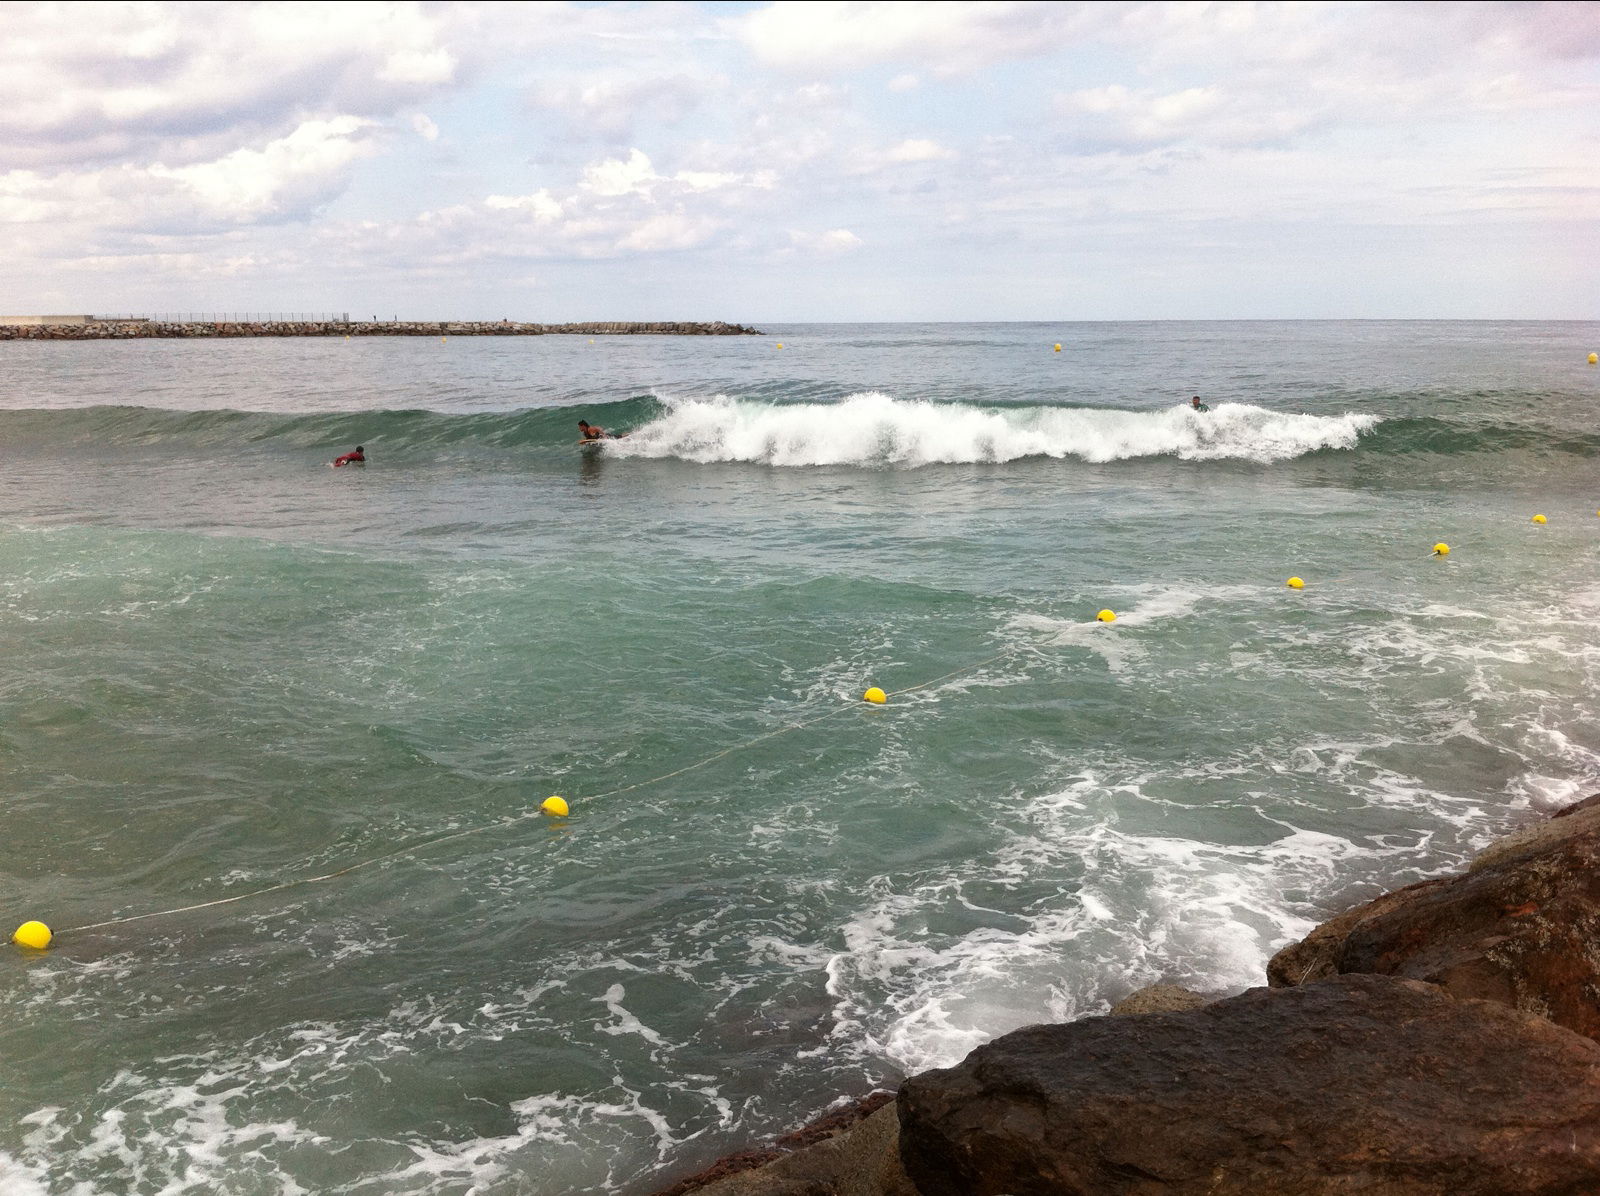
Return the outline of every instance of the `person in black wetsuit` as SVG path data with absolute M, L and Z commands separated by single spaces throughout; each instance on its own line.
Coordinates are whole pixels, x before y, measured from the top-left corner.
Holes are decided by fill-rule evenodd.
M 588 424 L 585 420 L 580 419 L 578 423 L 581 437 L 584 441 L 607 439 L 622 439 L 622 434 L 609 433 L 602 427 Z

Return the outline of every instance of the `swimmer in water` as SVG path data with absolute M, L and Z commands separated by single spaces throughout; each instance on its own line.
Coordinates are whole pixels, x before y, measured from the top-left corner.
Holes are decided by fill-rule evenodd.
M 624 434 L 608 433 L 604 428 L 588 424 L 585 420 L 579 419 L 578 424 L 582 440 L 587 441 L 606 439 L 622 439 Z
M 1194 396 L 1191 400 L 1191 405 L 1192 409 L 1198 412 L 1209 412 L 1209 406 L 1202 402 L 1199 396 Z

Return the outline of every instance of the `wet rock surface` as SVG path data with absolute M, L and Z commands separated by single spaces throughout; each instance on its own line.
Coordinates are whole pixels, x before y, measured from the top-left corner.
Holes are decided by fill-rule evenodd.
M 1301 942 L 1279 952 L 1268 965 L 1269 984 L 1285 987 L 1332 974 L 1374 973 L 1427 981 L 1461 997 L 1491 1000 L 1543 1016 L 1578 1033 L 1600 1040 L 1600 805 L 1593 797 L 1545 821 L 1489 845 L 1463 875 L 1424 882 L 1385 895 L 1324 924 Z
M 918 1196 L 901 1169 L 898 1150 L 898 1125 L 893 1093 L 881 1090 L 778 1139 L 772 1147 L 725 1156 L 709 1167 L 656 1192 L 654 1196 L 833 1196 Z
M 898 1097 L 901 1162 L 923 1196 L 1157 1193 L 1364 1193 L 1376 1196 L 1600 1192 L 1600 1045 L 1542 1019 L 1498 1004 L 1455 1000 L 1431 985 L 1379 976 L 1341 976 L 1286 990 L 1257 989 L 1195 1010 L 1029 1027 L 975 1050 L 961 1065 L 907 1079 Z

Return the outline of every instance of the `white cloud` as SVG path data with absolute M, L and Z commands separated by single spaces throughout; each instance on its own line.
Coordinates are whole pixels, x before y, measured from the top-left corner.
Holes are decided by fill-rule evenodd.
M 649 158 L 635 147 L 626 160 L 607 159 L 589 166 L 584 171 L 578 187 L 597 196 L 611 197 L 635 194 L 648 196 L 651 187 L 661 179 L 655 172 Z
M 462 50 L 450 43 L 458 37 L 475 53 L 459 26 L 473 21 L 473 9 L 434 9 L 415 2 L 360 5 L 334 3 L 13 5 L 5 11 L 6 33 L 0 40 L 0 160 L 19 165 L 88 167 L 113 162 L 186 164 L 214 159 L 246 142 L 283 135 L 307 120 L 349 113 L 373 119 L 392 117 L 405 105 L 458 81 Z
M 401 50 L 390 54 L 375 76 L 381 81 L 405 84 L 435 85 L 450 82 L 455 74 L 456 58 L 447 50 L 442 48 Z
M 562 204 L 554 198 L 547 189 L 543 189 L 526 196 L 489 195 L 485 201 L 486 207 L 498 211 L 524 212 L 538 223 L 549 223 L 562 218 L 565 210 Z
M 894 0 L 779 0 L 738 20 L 735 30 L 760 60 L 786 69 L 841 71 L 881 62 L 912 61 L 941 74 L 963 74 L 1006 59 L 1039 55 L 1061 48 L 1068 38 L 1110 20 L 1118 6 L 973 0 L 946 0 L 938 4 Z
M 559 118 L 575 138 L 596 138 L 614 142 L 632 140 L 640 124 L 677 125 L 698 109 L 712 93 L 726 86 L 725 81 L 699 78 L 681 72 L 668 76 L 597 79 L 587 74 L 581 81 L 541 82 L 529 92 L 532 105 Z
M 425 114 L 417 113 L 411 116 L 411 128 L 424 140 L 432 142 L 438 139 L 440 131 L 436 123 Z
M 260 149 L 240 149 L 216 161 L 176 168 L 154 165 L 148 171 L 152 178 L 174 180 L 188 189 L 212 218 L 237 223 L 298 213 L 312 204 L 330 197 L 343 186 L 345 169 L 359 157 L 371 152 L 371 142 L 362 136 L 374 123 L 349 115 L 327 120 L 306 121 L 286 137 L 271 141 Z
M 919 76 L 913 73 L 903 73 L 889 80 L 885 86 L 888 91 L 902 93 L 917 89 L 921 81 Z
M 916 163 L 951 159 L 957 156 L 954 151 L 930 139 L 923 138 L 905 140 L 890 148 L 884 155 L 886 161 L 898 164 Z
M 638 252 L 652 252 L 689 249 L 704 242 L 716 232 L 718 225 L 714 220 L 695 217 L 681 211 L 659 213 L 646 218 L 619 240 L 618 247 L 623 250 Z
M 824 255 L 836 255 L 854 250 L 863 244 L 863 240 L 847 229 L 843 228 L 836 228 L 820 232 L 790 231 L 789 236 L 792 245 L 796 248 Z

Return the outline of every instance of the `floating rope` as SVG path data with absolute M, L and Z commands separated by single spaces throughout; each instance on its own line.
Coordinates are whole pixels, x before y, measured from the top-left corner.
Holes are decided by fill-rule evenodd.
M 214 900 L 111 919 L 65 928 L 56 934 L 70 934 L 222 906 L 293 889 L 327 882 L 379 863 L 542 816 L 538 808 L 504 817 L 482 825 L 426 838 L 321 875 L 295 878 L 258 889 Z M 591 796 L 587 801 L 598 801 L 643 789 L 691 772 L 763 742 L 810 727 L 855 707 L 851 701 L 809 718 L 774 729 L 663 774 Z M 995 655 L 918 684 L 891 691 L 891 696 L 911 693 L 998 661 L 1016 650 L 1013 646 Z

